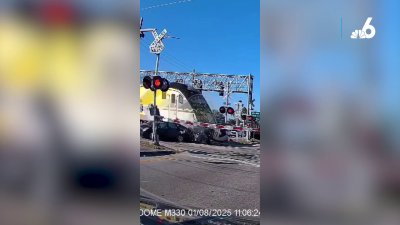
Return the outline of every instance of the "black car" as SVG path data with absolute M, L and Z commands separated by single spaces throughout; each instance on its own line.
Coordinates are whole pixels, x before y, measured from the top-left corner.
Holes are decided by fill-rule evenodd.
M 161 140 L 171 141 L 184 142 L 192 142 L 193 140 L 193 133 L 187 128 L 179 124 L 171 122 L 158 122 L 157 125 L 157 134 Z M 152 127 L 153 123 L 149 122 L 150 123 L 142 124 L 141 126 L 140 133 L 143 138 L 148 138 L 149 140 L 152 136 L 153 131 Z

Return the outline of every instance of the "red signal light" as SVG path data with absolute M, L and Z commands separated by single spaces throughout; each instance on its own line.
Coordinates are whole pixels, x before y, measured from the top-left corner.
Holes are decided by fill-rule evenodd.
M 227 109 L 227 113 L 230 114 L 234 114 L 235 111 L 234 110 L 232 107 L 228 107 Z
M 253 116 L 249 116 L 246 118 L 250 121 L 253 121 L 254 119 L 254 117 Z
M 161 87 L 162 82 L 160 82 L 162 81 L 158 79 L 154 81 L 155 87 L 157 88 Z
M 156 76 L 154 77 L 153 78 L 153 87 L 156 89 L 161 89 L 161 88 L 163 84 L 163 80 L 160 76 Z

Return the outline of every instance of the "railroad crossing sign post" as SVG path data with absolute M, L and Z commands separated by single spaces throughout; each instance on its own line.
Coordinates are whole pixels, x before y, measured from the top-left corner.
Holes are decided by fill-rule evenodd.
M 152 30 L 152 34 L 154 38 L 154 40 L 149 47 L 151 53 L 156 54 L 156 61 L 155 72 L 153 76 L 153 77 L 157 76 L 159 68 L 159 64 L 160 56 L 161 52 L 163 51 L 165 47 L 163 43 L 162 44 L 162 39 L 166 36 L 167 30 L 165 29 L 159 34 L 158 35 L 156 30 Z M 152 140 L 155 145 L 159 145 L 159 142 L 157 134 L 157 126 L 156 119 L 157 117 L 155 112 L 153 115 L 153 135 Z M 154 101 L 153 106 L 154 104 L 155 109 L 157 109 L 156 99 L 157 89 L 154 88 Z
M 154 38 L 154 41 L 149 45 L 150 52 L 156 55 L 156 63 L 155 70 L 153 76 L 153 78 L 157 76 L 159 71 L 159 65 L 160 55 L 162 51 L 163 51 L 165 47 L 162 41 L 165 37 L 166 39 L 167 30 L 165 29 L 159 34 L 158 34 L 156 29 L 152 28 L 142 29 L 143 22 L 143 18 L 141 18 L 140 23 L 140 38 L 144 38 L 145 36 L 145 32 L 151 32 Z M 157 133 L 157 130 L 156 121 L 158 117 L 157 113 L 155 113 L 153 115 L 153 134 L 152 138 L 153 142 L 155 145 L 159 145 Z M 155 111 L 156 112 L 158 108 L 156 102 L 156 96 L 157 88 L 153 87 L 154 95 L 154 103 L 153 103 Z M 175 38 L 179 39 L 180 38 L 169 36 L 167 37 L 170 38 Z

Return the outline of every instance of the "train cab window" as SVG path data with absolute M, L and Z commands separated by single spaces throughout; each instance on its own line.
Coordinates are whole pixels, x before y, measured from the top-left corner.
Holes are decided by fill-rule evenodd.
M 166 99 L 167 93 L 166 92 L 162 92 L 162 99 Z
M 179 95 L 178 100 L 180 104 L 183 104 L 183 96 L 181 95 Z
M 176 96 L 177 95 L 173 94 L 171 96 L 171 103 L 174 104 L 176 100 L 176 98 L 175 100 Z

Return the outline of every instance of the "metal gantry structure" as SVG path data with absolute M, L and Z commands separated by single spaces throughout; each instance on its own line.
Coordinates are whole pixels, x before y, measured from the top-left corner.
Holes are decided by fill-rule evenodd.
M 164 78 L 170 82 L 175 82 L 187 85 L 201 91 L 219 92 L 224 98 L 226 107 L 230 105 L 230 96 L 235 93 L 240 94 L 247 94 L 247 115 L 251 115 L 251 112 L 254 107 L 253 90 L 253 82 L 254 78 L 251 74 L 245 75 L 216 74 L 210 73 L 184 72 L 176 72 L 158 71 L 160 55 L 164 48 L 162 41 L 165 38 L 177 38 L 172 36 L 166 36 L 167 31 L 165 28 L 159 35 L 156 29 L 152 28 L 142 29 L 143 22 L 143 18 L 140 19 L 140 38 L 144 38 L 146 32 L 151 32 L 154 38 L 154 40 L 149 47 L 151 53 L 156 55 L 156 67 L 154 71 L 150 70 L 140 70 L 140 80 L 142 81 L 145 76 L 153 77 L 158 76 Z M 153 122 L 153 140 L 154 144 L 158 145 L 156 118 L 154 113 Z M 154 107 L 157 108 L 156 99 L 156 90 L 154 90 Z M 225 123 L 227 120 L 227 113 L 225 116 Z
M 254 78 L 252 74 L 244 75 L 218 74 L 210 73 L 184 72 L 178 72 L 158 71 L 157 75 L 167 79 L 171 82 L 175 82 L 185 84 L 194 88 L 198 90 L 224 93 L 224 97 L 228 103 L 230 95 L 236 93 L 243 94 L 247 95 L 248 111 L 249 116 L 254 106 L 253 91 L 253 82 Z M 144 76 L 153 76 L 156 71 L 148 70 L 140 70 L 140 80 L 142 80 Z

